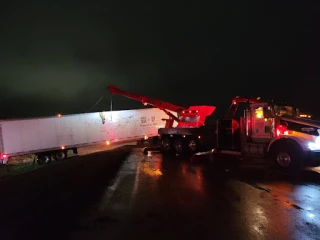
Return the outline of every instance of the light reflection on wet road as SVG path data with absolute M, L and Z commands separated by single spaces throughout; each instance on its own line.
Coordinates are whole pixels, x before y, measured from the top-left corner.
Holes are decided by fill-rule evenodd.
M 320 188 L 317 183 L 308 183 L 301 180 L 293 180 L 266 173 L 267 169 L 231 169 L 227 172 L 222 169 L 207 165 L 200 164 L 192 166 L 186 161 L 172 157 L 164 157 L 160 154 L 154 154 L 150 158 L 142 154 L 140 149 L 136 149 L 124 163 L 113 184 L 106 189 L 106 193 L 100 201 L 85 213 L 79 224 L 80 226 L 71 233 L 70 239 L 167 239 L 298 239 L 320 239 L 320 211 L 319 206 Z M 320 178 L 316 175 L 316 182 Z

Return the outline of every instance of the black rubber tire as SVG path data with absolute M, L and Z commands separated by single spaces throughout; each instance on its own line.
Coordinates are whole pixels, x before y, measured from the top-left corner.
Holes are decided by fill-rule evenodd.
M 173 146 L 174 146 L 175 152 L 175 153 L 180 154 L 186 153 L 185 152 L 185 144 L 183 140 L 184 139 L 178 138 L 176 139 L 175 140 Z
M 60 161 L 66 159 L 67 157 L 67 152 L 65 151 L 58 151 L 55 153 L 55 157 L 56 161 Z
M 51 160 L 50 156 L 44 155 L 40 155 L 38 156 L 37 157 L 37 162 L 39 165 L 48 164 L 52 161 Z
M 50 157 L 51 161 L 57 161 L 56 154 L 57 153 L 53 152 L 51 154 L 50 152 Z
M 274 163 L 276 167 L 282 171 L 288 172 L 299 171 L 304 167 L 304 155 L 299 145 L 291 143 L 285 143 L 281 144 L 275 145 L 271 152 L 271 156 Z M 278 160 L 281 159 L 280 156 L 289 156 L 290 160 L 290 162 L 286 167 L 285 165 L 280 163 L 282 161 Z M 288 160 L 285 161 L 288 162 Z
M 161 152 L 166 153 L 171 153 L 173 149 L 173 145 L 171 139 L 168 137 L 163 137 L 162 141 L 161 142 Z
M 193 153 L 197 152 L 198 148 L 198 141 L 194 139 L 189 139 L 188 142 L 188 151 L 189 153 Z

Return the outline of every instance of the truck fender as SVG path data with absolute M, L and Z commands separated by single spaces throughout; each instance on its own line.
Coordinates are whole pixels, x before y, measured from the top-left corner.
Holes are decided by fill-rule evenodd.
M 301 150 L 304 151 L 309 151 L 308 144 L 308 142 L 306 140 L 299 138 L 295 136 L 281 136 L 280 138 L 274 139 L 270 142 L 268 146 L 267 151 L 269 153 L 273 146 L 274 146 L 279 143 L 280 144 L 287 142 L 295 143 L 296 144 L 301 147 Z

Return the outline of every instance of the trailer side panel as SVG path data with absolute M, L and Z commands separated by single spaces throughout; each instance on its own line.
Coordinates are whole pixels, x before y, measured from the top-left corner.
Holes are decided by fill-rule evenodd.
M 107 141 L 116 142 L 130 140 L 134 140 L 142 138 L 146 135 L 150 137 L 157 136 L 159 127 L 163 127 L 164 123 L 161 119 L 168 117 L 163 111 L 153 108 L 147 109 L 130 110 L 107 112 L 101 112 L 81 114 L 67 115 L 59 117 L 38 118 L 28 119 L 1 121 L 3 153 L 9 154 L 11 156 L 60 149 L 61 147 L 68 148 L 90 145 Z

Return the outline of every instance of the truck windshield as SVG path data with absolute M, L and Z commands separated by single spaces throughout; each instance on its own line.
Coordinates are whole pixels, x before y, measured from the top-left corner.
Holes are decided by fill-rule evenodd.
M 282 106 L 276 105 L 274 106 L 275 114 L 278 116 L 285 116 L 296 117 L 297 115 L 297 111 L 294 107 L 290 106 Z

